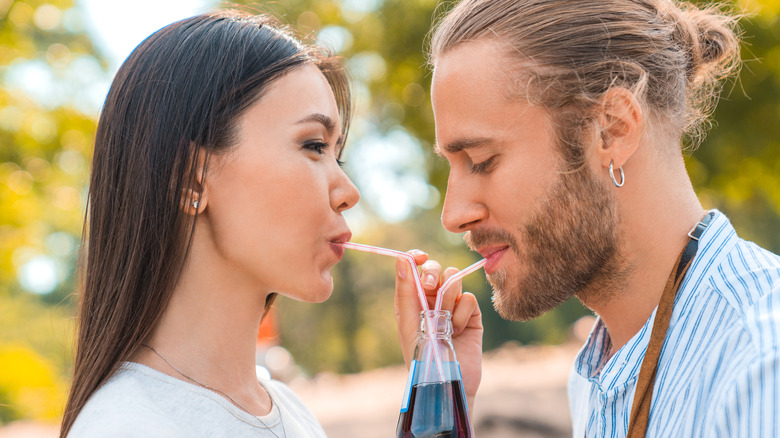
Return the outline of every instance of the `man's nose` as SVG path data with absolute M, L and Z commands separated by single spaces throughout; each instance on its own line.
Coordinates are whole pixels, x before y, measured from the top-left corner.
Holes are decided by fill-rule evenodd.
M 449 231 L 455 233 L 462 233 L 468 231 L 487 218 L 488 211 L 487 208 L 480 198 L 478 189 L 466 181 L 461 180 L 456 176 L 451 173 L 448 182 L 441 218 L 443 226 Z

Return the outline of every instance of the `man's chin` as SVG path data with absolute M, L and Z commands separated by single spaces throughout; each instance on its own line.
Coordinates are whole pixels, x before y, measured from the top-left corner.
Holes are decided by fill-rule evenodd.
M 549 296 L 534 296 L 529 290 L 511 289 L 503 287 L 498 287 L 491 281 L 493 286 L 492 299 L 493 306 L 497 313 L 504 319 L 513 321 L 524 322 L 534 319 L 554 309 L 564 302 L 568 299 L 561 296 L 557 298 Z
M 503 319 L 520 322 L 524 322 L 532 319 L 540 315 L 529 314 L 528 309 L 523 308 L 518 299 L 518 297 L 508 296 L 509 292 L 501 288 L 497 288 L 494 284 L 492 295 L 492 303 L 495 310 Z

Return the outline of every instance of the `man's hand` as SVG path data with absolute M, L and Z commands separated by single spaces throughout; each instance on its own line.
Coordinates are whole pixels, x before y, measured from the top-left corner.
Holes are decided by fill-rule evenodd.
M 481 380 L 482 346 L 483 329 L 480 310 L 475 296 L 470 293 L 462 293 L 461 281 L 457 281 L 451 285 L 445 293 L 442 302 L 442 310 L 448 310 L 452 313 L 453 335 L 453 344 L 460 365 L 465 393 L 469 407 L 469 411 L 473 413 L 475 395 Z M 397 259 L 395 306 L 395 315 L 398 326 L 400 343 L 407 368 L 410 367 L 417 341 L 417 333 L 421 309 L 420 302 L 412 275 L 417 275 L 406 260 Z M 417 250 L 413 250 L 408 253 L 413 256 L 420 269 L 420 279 L 426 294 L 429 308 L 433 310 L 436 298 L 436 292 L 441 284 L 458 270 L 454 268 L 445 269 L 443 279 L 441 266 L 438 262 L 428 259 L 427 253 Z

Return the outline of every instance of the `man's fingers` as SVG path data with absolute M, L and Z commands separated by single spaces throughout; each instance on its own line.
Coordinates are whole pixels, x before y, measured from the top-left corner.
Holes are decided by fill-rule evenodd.
M 416 268 L 414 271 L 406 259 L 397 259 L 396 264 L 396 292 L 395 296 L 397 305 L 399 304 L 399 300 L 405 300 L 412 299 L 417 300 L 417 293 L 414 278 L 411 276 L 417 275 Z
M 450 284 L 446 290 L 442 291 L 443 294 L 441 304 L 441 308 L 444 310 L 452 310 L 460 296 L 462 291 L 462 284 L 460 280 Z M 460 271 L 456 268 L 450 267 L 444 271 L 443 280 L 442 284 L 453 275 Z
M 394 306 L 396 321 L 398 325 L 399 333 L 399 337 L 405 361 L 408 365 L 411 361 L 416 341 L 416 337 L 419 315 L 421 308 L 414 281 L 413 275 L 417 275 L 416 269 L 412 269 L 407 260 L 399 259 L 396 264 L 396 284 L 394 300 Z
M 428 295 L 434 295 L 439 286 L 441 274 L 441 264 L 434 260 L 427 260 L 421 267 L 420 274 L 420 278 L 424 289 Z
M 411 255 L 414 259 L 417 265 L 421 265 L 427 261 L 429 256 L 428 255 L 428 254 L 423 251 L 416 249 L 414 249 L 409 251 L 408 250 L 407 254 Z
M 468 327 L 473 328 L 478 328 L 476 327 L 470 327 L 470 324 L 477 324 L 481 329 L 481 314 L 476 297 L 471 293 L 465 292 L 461 294 L 456 307 L 453 312 L 452 319 L 454 334 L 455 337 Z

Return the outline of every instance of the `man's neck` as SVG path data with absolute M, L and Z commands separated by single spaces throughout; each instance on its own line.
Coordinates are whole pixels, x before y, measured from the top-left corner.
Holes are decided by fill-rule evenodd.
M 621 216 L 621 244 L 619 257 L 625 259 L 626 275 L 612 284 L 604 283 L 610 290 L 590 290 L 580 295 L 581 300 L 601 317 L 606 326 L 612 342 L 612 352 L 617 351 L 639 332 L 657 307 L 670 273 L 676 268 L 675 263 L 688 241 L 687 233 L 706 213 L 698 201 L 683 166 L 683 173 L 670 173 L 659 178 L 652 171 L 643 176 L 640 171 L 635 171 L 636 186 L 618 194 Z

